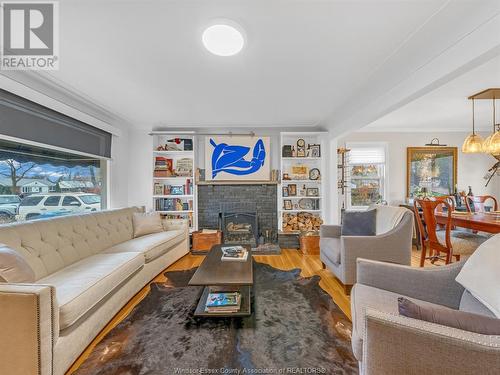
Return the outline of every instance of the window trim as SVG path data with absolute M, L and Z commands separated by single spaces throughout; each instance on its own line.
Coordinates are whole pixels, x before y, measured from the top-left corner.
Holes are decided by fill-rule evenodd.
M 389 202 L 389 163 L 390 159 L 388 143 L 386 142 L 371 142 L 368 141 L 364 142 L 346 142 L 345 146 L 347 149 L 360 148 L 376 147 L 380 147 L 384 149 L 385 159 L 385 163 L 375 163 L 373 164 L 384 165 L 383 172 L 384 176 L 382 178 L 382 200 Z M 347 209 L 352 210 L 365 210 L 370 206 L 352 206 L 351 201 L 351 189 L 350 187 L 351 177 L 350 173 L 348 179 L 347 204 Z M 348 166 L 349 167 L 360 164 L 351 164 L 349 161 Z

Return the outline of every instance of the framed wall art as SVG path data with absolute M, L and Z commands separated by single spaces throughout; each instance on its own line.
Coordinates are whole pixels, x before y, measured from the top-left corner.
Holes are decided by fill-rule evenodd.
M 457 147 L 439 147 L 432 146 L 428 147 L 407 147 L 407 188 L 406 193 L 409 198 L 420 197 L 424 195 L 430 196 L 451 195 L 457 182 Z

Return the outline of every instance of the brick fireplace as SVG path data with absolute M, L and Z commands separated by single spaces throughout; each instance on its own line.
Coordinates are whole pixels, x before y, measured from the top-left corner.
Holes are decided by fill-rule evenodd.
M 253 246 L 262 239 L 267 243 L 278 243 L 277 184 L 239 184 L 230 183 L 226 184 L 198 184 L 198 228 L 203 229 L 219 229 L 223 231 L 226 243 L 247 243 Z

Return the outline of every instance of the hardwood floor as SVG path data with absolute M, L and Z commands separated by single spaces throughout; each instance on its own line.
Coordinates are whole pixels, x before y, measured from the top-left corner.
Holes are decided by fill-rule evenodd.
M 268 264 L 278 269 L 287 270 L 296 268 L 300 268 L 302 277 L 309 277 L 315 275 L 321 276 L 320 286 L 327 292 L 346 315 L 351 319 L 350 306 L 350 297 L 344 293 L 344 286 L 333 275 L 330 271 L 323 269 L 318 255 L 303 255 L 299 250 L 291 250 L 283 249 L 281 255 L 266 255 L 254 256 L 255 261 Z M 123 320 L 142 299 L 146 296 L 149 291 L 149 284 L 132 298 L 114 317 L 110 322 L 99 334 L 76 361 L 66 374 L 72 374 L 85 360 L 93 349 L 102 339 L 107 333 Z M 205 256 L 194 255 L 188 254 L 167 268 L 166 271 L 179 270 L 186 270 L 198 266 L 203 260 Z M 420 260 L 420 252 L 414 249 L 412 253 L 412 266 L 418 267 Z M 151 282 L 165 282 L 164 271 Z M 433 266 L 430 262 L 426 261 L 425 266 Z

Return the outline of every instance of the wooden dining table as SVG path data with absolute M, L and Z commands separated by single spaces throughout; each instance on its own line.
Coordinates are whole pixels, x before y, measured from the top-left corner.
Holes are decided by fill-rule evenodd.
M 451 224 L 454 226 L 485 232 L 496 234 L 496 233 L 500 233 L 500 214 L 476 213 L 452 213 L 451 218 Z M 447 223 L 448 214 L 444 212 L 435 213 L 437 223 L 443 225 Z

